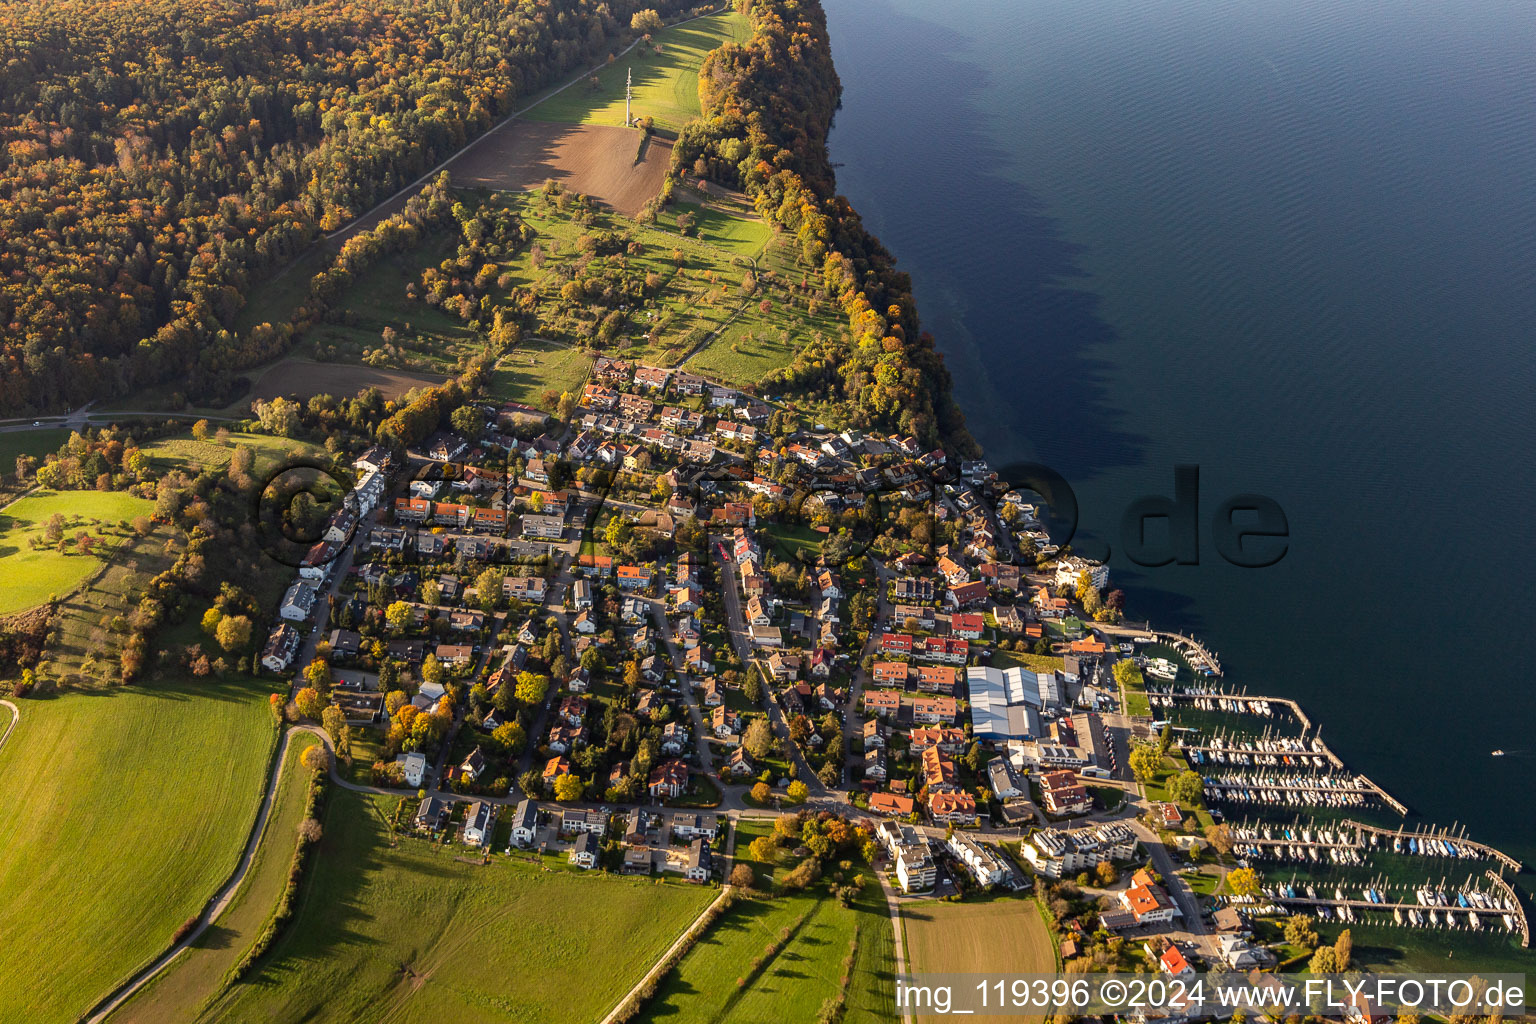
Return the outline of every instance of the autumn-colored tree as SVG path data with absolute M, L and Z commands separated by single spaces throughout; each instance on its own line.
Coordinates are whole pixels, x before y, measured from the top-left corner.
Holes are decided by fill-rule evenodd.
M 572 802 L 581 800 L 584 793 L 584 786 L 580 778 L 571 774 L 564 774 L 557 778 L 554 785 L 555 800 L 562 802 Z
M 301 763 L 310 771 L 317 774 L 322 774 L 329 770 L 330 762 L 330 757 L 323 744 L 317 743 L 306 748 L 301 756 Z
M 332 683 L 332 676 L 330 664 L 322 658 L 316 657 L 305 668 L 303 674 L 304 679 L 309 686 L 323 693 L 329 690 Z
M 240 651 L 247 647 L 250 642 L 252 634 L 252 622 L 247 616 L 226 616 L 219 621 L 214 634 L 217 641 L 224 650 L 231 653 Z
M 759 804 L 766 804 L 770 802 L 772 798 L 772 789 L 764 782 L 759 781 L 751 789 L 750 794 L 753 800 Z
M 316 689 L 307 686 L 302 688 L 295 694 L 294 703 L 300 714 L 306 718 L 316 721 L 321 720 L 326 703 L 324 699 Z

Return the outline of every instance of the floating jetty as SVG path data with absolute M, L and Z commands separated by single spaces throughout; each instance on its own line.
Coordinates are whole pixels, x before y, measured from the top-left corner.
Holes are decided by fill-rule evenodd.
M 1288 824 L 1245 820 L 1240 823 L 1228 823 L 1235 850 L 1245 858 L 1316 864 L 1360 865 L 1366 862 L 1373 854 L 1390 852 L 1398 855 L 1467 860 L 1492 860 L 1517 872 L 1521 869 L 1518 860 L 1490 846 L 1472 841 L 1447 830 L 1390 830 L 1347 819 L 1340 822 L 1294 821 Z
M 1443 882 L 1412 887 L 1405 886 L 1396 891 L 1385 883 L 1353 884 L 1349 890 L 1338 884 L 1329 893 L 1326 886 L 1298 881 L 1263 886 L 1264 898 L 1289 909 L 1300 908 L 1313 909 L 1323 920 L 1359 921 L 1408 927 L 1480 930 L 1501 928 L 1521 936 L 1522 946 L 1528 946 L 1529 925 L 1522 905 L 1507 882 L 1491 869 L 1486 876 L 1492 885 L 1487 890 L 1469 880 L 1463 887 L 1450 887 Z M 1364 916 L 1372 912 L 1391 918 L 1381 920 Z
M 1373 805 L 1380 797 L 1379 788 L 1362 776 L 1347 773 L 1325 774 L 1228 772 L 1203 777 L 1206 797 L 1229 802 L 1298 807 L 1361 807 Z
M 1524 865 L 1518 859 L 1491 846 L 1468 839 L 1461 835 L 1444 829 L 1390 830 L 1346 819 L 1340 824 L 1366 836 L 1376 836 L 1383 845 L 1390 845 L 1394 852 L 1446 857 L 1473 857 L 1496 861 L 1518 874 Z

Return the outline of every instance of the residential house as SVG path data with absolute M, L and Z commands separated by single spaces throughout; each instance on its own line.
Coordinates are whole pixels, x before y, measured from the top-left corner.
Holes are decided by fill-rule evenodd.
M 937 696 L 939 697 L 918 697 L 913 700 L 912 721 L 918 724 L 948 724 L 954 721 L 957 711 L 957 701 L 951 697 Z
M 864 778 L 882 782 L 887 779 L 887 771 L 885 751 L 882 747 L 866 750 L 864 757 Z
M 648 790 L 653 798 L 664 799 L 674 799 L 682 795 L 687 786 L 689 773 L 687 765 L 679 760 L 674 759 L 665 761 L 651 771 L 648 780 Z
M 466 844 L 483 848 L 489 847 L 493 833 L 497 809 L 497 805 L 489 801 L 476 801 L 471 803 L 467 809 L 462 832 L 463 840 Z
M 946 596 L 946 603 L 952 608 L 963 608 L 982 603 L 988 598 L 987 584 L 983 581 L 973 581 L 950 588 Z
M 531 846 L 538 831 L 538 812 L 536 804 L 530 799 L 525 798 L 517 804 L 511 823 L 511 840 L 514 846 L 523 847 Z
M 984 631 L 985 627 L 984 615 L 973 613 L 956 613 L 951 616 L 950 626 L 952 635 L 970 640 L 979 639 Z
M 278 673 L 285 671 L 292 663 L 301 641 L 300 635 L 294 627 L 283 622 L 273 629 L 262 651 L 261 664 L 270 671 Z
M 1043 802 L 1047 812 L 1058 815 L 1074 815 L 1087 813 L 1091 808 L 1091 799 L 1085 787 L 1078 782 L 1075 773 L 1069 770 L 1059 770 L 1041 774 L 1040 781 Z
M 427 762 L 425 756 L 419 752 L 411 752 L 396 756 L 395 763 L 401 767 L 404 782 L 409 788 L 417 789 L 421 787 L 427 768 Z
M 305 582 L 294 582 L 285 594 L 280 606 L 279 614 L 282 619 L 294 622 L 301 622 L 307 620 L 317 598 L 315 589 Z
M 717 836 L 719 828 L 719 817 L 713 814 L 690 812 L 680 812 L 673 815 L 671 821 L 671 831 L 676 838 L 686 840 L 701 838 L 712 840 Z
M 1038 874 L 1049 878 L 1072 877 L 1103 862 L 1128 860 L 1135 855 L 1137 840 L 1131 829 L 1122 822 L 1108 822 L 1086 828 L 1070 831 L 1043 829 L 1036 831 L 1021 847 L 1021 855 L 1030 862 Z
M 743 746 L 736 745 L 726 757 L 722 772 L 737 778 L 750 777 L 756 773 L 756 769 L 750 757 Z
M 889 792 L 878 792 L 871 795 L 869 799 L 869 809 L 872 813 L 889 816 L 906 816 L 912 814 L 915 808 L 915 802 L 911 796 Z
M 451 812 L 451 804 L 442 798 L 429 796 L 420 803 L 415 819 L 416 830 L 432 833 L 440 832 L 447 826 Z
M 1003 884 L 1012 877 L 1012 871 L 996 853 L 968 833 L 957 831 L 949 836 L 946 845 L 951 854 L 962 864 L 982 888 Z
M 589 869 L 596 867 L 600 850 L 598 837 L 590 832 L 584 832 L 577 838 L 568 855 L 568 859 L 570 863 L 580 868 Z
M 525 513 L 522 518 L 522 536 L 557 541 L 563 539 L 565 528 L 563 516 Z
M 901 701 L 900 694 L 895 691 L 885 690 L 865 691 L 863 699 L 865 713 L 880 716 L 893 716 L 899 713 Z
M 709 881 L 713 871 L 712 851 L 707 841 L 703 839 L 695 839 L 690 845 L 688 858 L 684 871 L 684 876 L 689 882 L 702 883 Z
M 970 793 L 943 791 L 929 794 L 929 814 L 934 823 L 965 825 L 975 824 L 977 817 L 976 799 Z

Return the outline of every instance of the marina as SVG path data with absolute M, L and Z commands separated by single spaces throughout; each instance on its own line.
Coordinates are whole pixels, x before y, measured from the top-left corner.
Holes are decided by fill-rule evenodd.
M 1529 927 L 1524 909 L 1505 880 L 1490 870 L 1485 877 L 1491 885 L 1486 888 L 1469 877 L 1462 886 L 1449 886 L 1444 882 L 1414 886 L 1395 886 L 1378 881 L 1346 888 L 1341 884 L 1330 888 L 1292 878 L 1289 882 L 1266 885 L 1262 890 L 1264 899 L 1286 909 L 1312 910 L 1320 920 L 1420 928 L 1462 929 L 1472 931 L 1502 929 L 1520 936 L 1522 947 L 1528 946 Z

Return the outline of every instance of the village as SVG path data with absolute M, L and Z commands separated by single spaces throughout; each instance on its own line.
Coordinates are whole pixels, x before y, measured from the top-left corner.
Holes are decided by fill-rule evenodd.
M 984 461 L 956 463 L 905 438 L 806 429 L 786 409 L 687 373 L 598 358 L 571 422 L 556 425 L 518 404 L 475 408 L 484 427 L 474 437 L 440 432 L 399 458 L 378 446 L 355 455 L 356 487 L 299 566 L 262 656 L 267 670 L 292 676 L 301 709 L 317 697 L 344 711 L 357 788 L 417 794 L 408 829 L 487 852 L 554 852 L 578 868 L 677 875 L 699 883 L 729 877 L 734 823 L 781 813 L 832 811 L 865 823 L 893 903 L 1091 881 L 1103 904 L 1091 925 L 1142 943 L 1148 964 L 1273 962 L 1234 911 L 1203 905 L 1178 872 L 1206 845 L 1172 802 L 1144 804 L 1127 760 L 1131 741 L 1154 739 L 1144 721 L 1127 716 L 1116 663 L 1147 663 L 1137 648 L 1156 638 L 1118 623 L 1105 567 L 1054 549 L 1027 495 L 1002 490 Z M 1088 933 L 1073 919 L 1064 949 L 1070 959 Z

